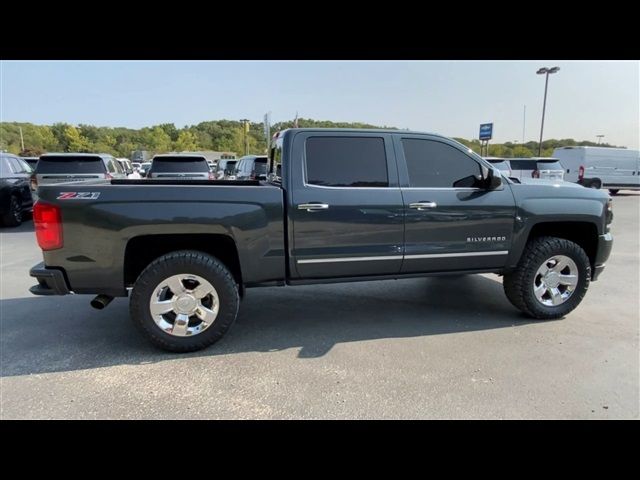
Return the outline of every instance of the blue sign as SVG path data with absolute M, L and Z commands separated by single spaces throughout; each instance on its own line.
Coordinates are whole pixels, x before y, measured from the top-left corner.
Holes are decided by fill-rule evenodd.
M 492 139 L 492 137 L 493 123 L 489 123 L 485 124 L 481 124 L 480 126 L 479 135 L 479 139 L 482 140 L 488 140 Z

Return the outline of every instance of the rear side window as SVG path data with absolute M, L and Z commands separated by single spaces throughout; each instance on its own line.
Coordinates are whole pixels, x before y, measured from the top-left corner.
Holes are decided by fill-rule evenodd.
M 39 159 L 36 169 L 36 174 L 64 174 L 68 173 L 79 174 L 96 174 L 105 172 L 105 166 L 101 157 L 73 156 L 44 156 Z
M 426 188 L 475 187 L 481 176 L 480 164 L 459 150 L 445 143 L 426 139 L 403 138 L 402 143 L 411 187 Z
M 498 170 L 509 172 L 510 168 L 509 164 L 506 160 L 504 161 L 490 161 L 490 162 L 494 167 L 500 169 Z
M 383 137 L 311 137 L 306 140 L 306 175 L 307 183 L 311 185 L 342 187 L 388 187 L 387 163 Z
M 199 157 L 159 157 L 152 160 L 151 171 L 154 173 L 198 173 L 209 172 L 209 167 L 205 158 Z
M 227 174 L 229 175 L 234 173 L 237 162 L 235 161 L 228 161 L 224 169 L 225 174 Z

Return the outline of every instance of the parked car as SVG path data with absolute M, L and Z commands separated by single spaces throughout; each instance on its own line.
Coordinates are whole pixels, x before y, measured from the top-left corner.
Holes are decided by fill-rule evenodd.
M 240 158 L 235 166 L 234 176 L 236 180 L 265 180 L 267 175 L 267 166 L 268 156 L 263 156 L 249 155 Z
M 30 179 L 33 172 L 31 168 L 24 160 L 17 156 L 7 153 L 0 153 L 0 220 L 3 226 L 17 226 L 21 224 L 25 214 L 32 211 L 34 200 L 33 201 L 30 185 Z
M 201 155 L 177 154 L 165 154 L 163 155 L 157 155 L 153 157 L 150 168 L 147 175 L 148 178 L 193 180 L 214 179 L 214 175 L 210 170 L 205 157 Z
M 235 180 L 235 167 L 237 163 L 236 159 L 231 160 L 227 159 L 222 159 L 218 161 L 218 162 L 214 176 L 218 180 Z
M 151 162 L 143 162 L 140 167 L 139 172 L 142 178 L 143 177 L 147 177 L 148 172 L 151 166 Z
M 134 170 L 139 172 L 140 169 L 142 164 L 140 163 L 142 162 L 132 162 L 132 166 Z
M 68 153 L 53 153 L 42 155 L 40 158 L 32 178 L 32 185 L 34 189 L 42 185 L 72 182 L 127 178 L 123 168 L 113 156 L 106 154 Z
M 36 295 L 97 294 L 91 305 L 103 309 L 115 296 L 126 297 L 131 289 L 130 310 L 133 321 L 150 342 L 166 350 L 183 352 L 201 349 L 219 340 L 234 322 L 245 288 L 384 279 L 448 274 L 495 273 L 503 275 L 505 294 L 514 306 L 534 319 L 558 319 L 578 307 L 590 285 L 601 274 L 612 247 L 612 201 L 607 193 L 566 182 L 516 183 L 460 143 L 445 137 L 408 131 L 306 128 L 285 130 L 275 137 L 271 148 L 269 182 L 237 181 L 233 187 L 215 182 L 200 185 L 172 179 L 164 183 L 124 180 L 62 187 L 51 185 L 40 188 L 41 201 L 35 205 L 36 235 L 45 260 L 29 272 L 39 282 L 30 289 Z
M 564 169 L 558 159 L 552 158 L 533 157 L 531 158 L 512 158 L 508 159 L 511 170 L 510 177 L 519 179 L 528 178 L 534 178 L 554 180 L 563 180 L 564 176 Z
M 25 161 L 34 171 L 39 159 L 39 158 L 40 157 L 19 157 L 24 161 Z
M 565 179 L 571 182 L 575 182 L 590 188 L 608 188 L 612 195 L 617 194 L 621 189 L 628 190 L 640 190 L 640 151 L 617 148 L 569 146 L 555 149 L 553 155 L 558 158 L 566 170 Z
M 128 175 L 132 174 L 134 170 L 132 163 L 128 159 L 124 158 L 118 158 L 115 160 L 117 160 L 125 174 Z
M 510 165 L 508 159 L 496 157 L 482 157 L 486 160 L 501 171 L 505 172 L 506 176 L 512 176 L 511 173 L 512 173 Z
M 216 168 L 216 163 L 212 160 L 207 159 L 207 163 L 211 172 L 215 172 Z

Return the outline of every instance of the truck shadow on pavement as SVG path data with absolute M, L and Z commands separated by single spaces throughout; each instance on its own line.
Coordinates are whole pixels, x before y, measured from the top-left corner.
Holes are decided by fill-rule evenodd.
M 171 354 L 155 349 L 144 340 L 130 322 L 127 299 L 116 299 L 106 310 L 96 311 L 89 306 L 90 296 L 34 297 L 0 300 L 1 323 L 0 373 L 2 377 L 91 369 L 111 366 L 144 364 L 184 358 L 228 355 L 251 352 L 270 352 L 299 348 L 298 359 L 316 358 L 327 354 L 335 344 L 348 342 L 461 333 L 526 325 L 530 321 L 509 304 L 503 292 L 499 277 L 473 276 L 426 278 L 345 284 L 307 286 L 292 288 L 266 288 L 249 290 L 241 306 L 237 322 L 222 340 L 205 350 L 188 354 Z

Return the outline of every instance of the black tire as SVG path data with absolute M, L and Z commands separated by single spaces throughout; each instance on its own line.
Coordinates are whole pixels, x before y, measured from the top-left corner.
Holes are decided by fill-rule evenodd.
M 135 325 L 150 342 L 159 348 L 172 352 L 187 352 L 199 350 L 208 347 L 220 339 L 227 331 L 236 319 L 239 306 L 238 287 L 234 278 L 225 265 L 213 256 L 197 251 L 176 251 L 159 257 L 146 267 L 135 282 L 130 299 L 130 315 Z M 155 323 L 149 308 L 149 302 L 157 285 L 168 277 L 183 273 L 187 273 L 201 276 L 212 284 L 218 294 L 220 305 L 218 314 L 214 322 L 205 330 L 194 336 L 177 337 L 165 332 Z
M 4 226 L 11 227 L 19 226 L 22 222 L 23 213 L 21 204 L 17 196 L 12 195 L 9 201 L 9 206 L 7 211 L 2 217 L 2 222 Z
M 575 243 L 565 239 L 553 237 L 538 237 L 529 241 L 515 270 L 504 275 L 503 285 L 506 296 L 515 307 L 531 317 L 542 320 L 558 319 L 568 314 L 579 305 L 587 291 L 591 277 L 591 268 L 589 259 L 583 249 Z M 572 295 L 562 304 L 555 306 L 547 306 L 538 301 L 533 292 L 534 279 L 539 268 L 545 261 L 555 255 L 565 255 L 574 261 L 578 269 L 578 282 Z
M 617 195 L 619 191 L 619 189 L 609 189 L 609 193 L 612 195 Z
M 598 179 L 593 179 L 589 185 L 589 188 L 600 189 L 602 185 L 600 180 Z

